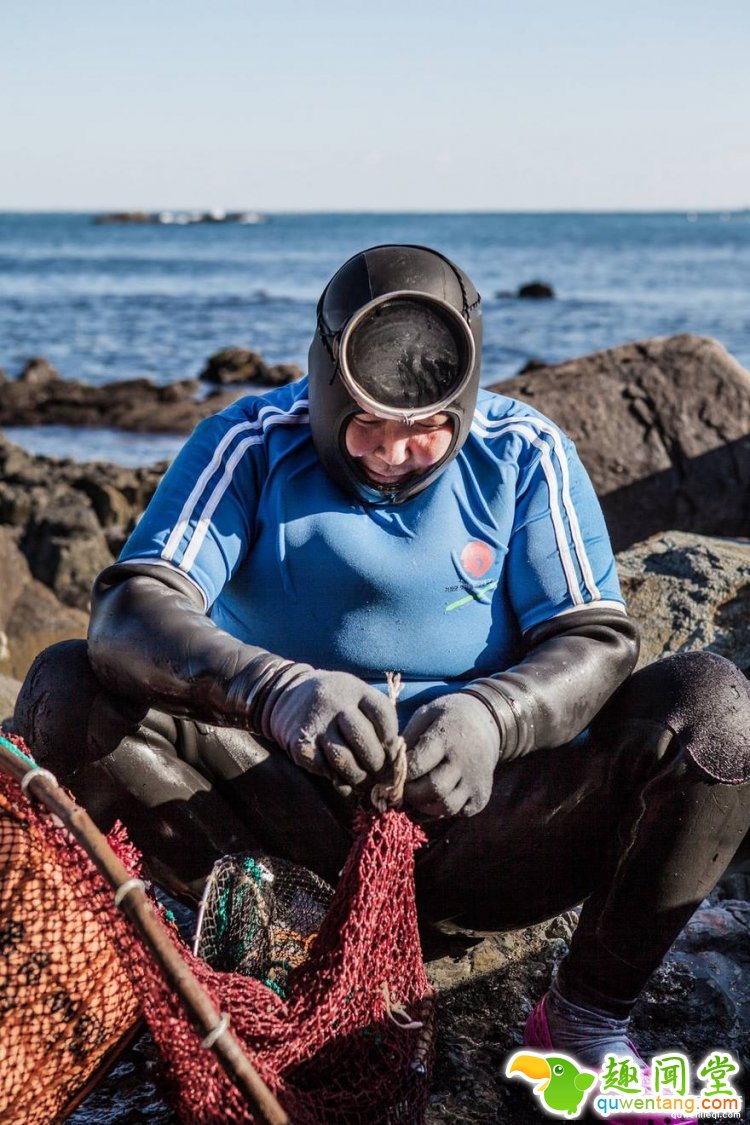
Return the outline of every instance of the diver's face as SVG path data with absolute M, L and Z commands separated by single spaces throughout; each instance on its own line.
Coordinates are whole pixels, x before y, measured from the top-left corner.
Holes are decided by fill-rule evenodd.
M 365 475 L 377 485 L 385 486 L 396 484 L 411 475 L 424 473 L 440 461 L 448 452 L 453 434 L 453 424 L 447 414 L 439 413 L 410 424 L 394 419 L 385 419 L 372 414 L 362 412 L 353 416 L 345 432 L 345 445 L 349 456 L 356 460 Z

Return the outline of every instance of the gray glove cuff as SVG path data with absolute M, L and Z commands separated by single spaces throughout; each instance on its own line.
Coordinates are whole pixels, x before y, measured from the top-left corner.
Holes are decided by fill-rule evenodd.
M 516 756 L 522 719 L 514 707 L 513 700 L 504 694 L 499 684 L 492 679 L 474 681 L 469 688 L 463 689 L 462 694 L 472 695 L 483 703 L 494 719 L 499 733 L 500 760 Z
M 273 739 L 271 724 L 274 707 L 286 689 L 301 676 L 315 671 L 311 665 L 284 660 L 283 664 L 277 664 L 261 685 L 253 709 L 253 713 L 256 718 L 258 732 L 267 738 Z

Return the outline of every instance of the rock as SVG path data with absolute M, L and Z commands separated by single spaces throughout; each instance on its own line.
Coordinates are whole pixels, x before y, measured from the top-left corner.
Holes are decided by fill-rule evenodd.
M 103 214 L 95 216 L 93 221 L 98 224 L 137 224 L 150 223 L 154 221 L 151 213 L 142 211 L 128 211 L 126 212 L 115 212 Z
M 75 487 L 87 496 L 100 526 L 105 529 L 125 527 L 129 525 L 133 512 L 133 504 L 129 503 L 124 493 L 116 487 L 106 481 L 93 479 L 83 475 L 76 481 Z
M 298 365 L 292 364 L 276 364 L 268 368 L 268 379 L 271 384 L 275 386 L 285 385 L 298 380 L 303 376 L 304 372 Z
M 8 652 L 7 659 L 0 661 L 0 671 L 22 681 L 36 655 L 46 647 L 59 641 L 86 637 L 88 625 L 88 614 L 80 609 L 61 603 L 51 590 L 41 583 L 32 579 L 24 588 L 10 615 L 6 629 Z
M 616 551 L 667 529 L 730 537 L 746 535 L 750 524 L 750 375 L 715 341 L 689 334 L 626 345 L 520 375 L 490 389 L 524 400 L 548 415 L 573 437 L 599 495 Z
M 257 224 L 269 221 L 269 217 L 259 212 L 250 210 L 228 212 L 222 209 L 216 208 L 208 211 L 174 211 L 164 210 L 156 212 L 132 211 L 107 213 L 94 216 L 93 222 L 99 224 L 164 224 L 181 226 L 205 223 L 209 224 L 224 223 Z
M 724 898 L 721 883 L 687 924 L 661 967 L 657 970 L 634 1011 L 633 1034 L 648 1054 L 674 1047 L 684 1051 L 695 1065 L 711 1050 L 717 1048 L 728 1050 L 736 1056 L 746 1071 L 750 1061 L 750 902 Z
M 259 354 L 242 348 L 230 347 L 217 352 L 209 358 L 206 366 L 199 376 L 200 380 L 220 385 L 228 385 L 250 383 L 278 386 L 295 381 L 303 375 L 302 370 L 298 366 L 291 364 L 280 364 L 268 366 Z
M 640 666 L 671 653 L 707 648 L 731 660 L 750 677 L 750 540 L 736 541 L 690 535 L 683 532 L 669 532 L 651 538 L 617 554 L 618 570 L 630 614 L 639 623 L 641 630 Z
M 555 297 L 555 293 L 553 287 L 547 283 L 536 280 L 522 285 L 517 290 L 516 297 L 524 299 L 550 299 Z
M 509 1083 L 502 1075 L 504 1060 L 521 1045 L 523 1025 L 535 1002 L 548 985 L 551 963 L 563 957 L 575 918 L 572 913 L 542 924 L 510 933 L 485 934 L 457 929 L 453 934 L 431 930 L 424 935 L 424 948 L 428 977 L 439 994 L 437 1051 L 426 1118 L 428 1125 L 489 1122 L 534 1125 L 540 1121 L 534 1098 L 519 1084 Z
M 442 937 L 442 949 L 433 933 L 425 935 L 424 945 L 430 978 L 439 990 L 440 1029 L 433 1082 L 426 1119 L 429 1125 L 496 1122 L 500 1125 L 535 1125 L 543 1119 L 528 1088 L 504 1081 L 501 1070 L 509 1055 L 520 1046 L 525 1017 L 547 987 L 555 968 L 564 955 L 577 917 L 573 911 L 549 922 L 514 933 L 480 935 L 464 931 Z M 750 873 L 729 873 L 685 928 L 638 1001 L 633 1016 L 633 1036 L 646 1056 L 674 1049 L 684 1051 L 696 1067 L 711 1048 L 729 1049 L 747 1069 L 750 1064 L 750 902 Z M 630 611 L 643 627 L 642 663 L 674 651 L 707 647 L 730 658 L 750 673 L 750 541 L 729 541 L 668 531 L 619 554 L 618 563 Z
M 79 610 L 62 605 L 52 591 L 33 578 L 27 561 L 16 542 L 16 533 L 6 527 L 0 527 L 0 677 L 23 678 L 37 653 L 48 644 L 75 637 L 85 637 L 88 623 L 87 615 Z M 0 682 L 0 719 L 12 712 L 12 706 L 6 709 L 2 687 Z
M 199 376 L 199 380 L 222 385 L 240 383 L 259 382 L 264 383 L 268 382 L 268 367 L 258 353 L 237 347 L 228 347 L 210 356 L 205 367 Z
M 16 699 L 21 686 L 21 681 L 4 674 L 0 673 L 0 727 L 6 726 L 12 718 L 15 706 Z
M 149 501 L 167 464 L 137 469 L 94 463 L 84 465 L 71 461 L 32 456 L 0 436 L 0 592 L 0 629 L 8 615 L 1 607 L 12 605 L 20 592 L 13 580 L 21 559 L 29 573 L 23 577 L 22 586 L 33 576 L 48 586 L 67 606 L 86 613 L 92 582 L 100 569 L 111 563 Z M 72 628 L 67 618 L 62 626 L 55 625 L 55 630 Z M 10 554 L 9 542 L 16 554 Z
M 82 609 L 88 609 L 92 578 L 102 569 L 114 561 L 105 537 L 89 500 L 82 492 L 66 489 L 52 494 L 47 505 L 31 515 L 20 544 L 35 577 L 53 590 L 64 604 Z
M 18 382 L 31 386 L 42 386 L 59 381 L 61 377 L 58 371 L 43 357 L 33 357 L 26 362 L 18 377 Z
M 5 637 L 9 619 L 24 588 L 28 585 L 32 578 L 28 564 L 17 543 L 17 534 L 7 527 L 0 527 L 0 629 Z M 7 649 L 7 636 L 5 641 L 0 643 L 0 662 L 6 659 Z
M 62 379 L 40 359 L 27 378 L 0 383 L 0 426 L 59 424 L 63 425 L 109 427 L 139 432 L 164 432 L 189 433 L 201 419 L 234 401 L 239 392 L 225 391 L 221 399 L 209 403 L 196 397 L 200 388 L 197 380 L 187 379 L 159 387 L 147 379 L 134 379 L 94 387 L 75 380 Z
M 428 975 L 439 992 L 439 1035 L 436 1061 L 427 1116 L 428 1125 L 490 1122 L 511 1125 L 536 1125 L 542 1118 L 528 1087 L 503 1079 L 503 1063 L 520 1045 L 525 1018 L 549 984 L 554 969 L 565 954 L 577 917 L 573 910 L 552 921 L 512 933 L 482 935 L 464 931 L 442 937 L 442 949 L 433 932 L 424 936 Z M 722 883 L 691 919 L 638 1001 L 633 1016 L 633 1035 L 645 1056 L 674 1049 L 685 1051 L 696 1066 L 710 1049 L 718 1047 L 730 1050 L 748 1067 L 750 1048 L 750 903 L 727 898 Z
M 540 359 L 532 357 L 527 360 L 519 370 L 518 374 L 521 375 L 534 371 L 542 369 L 548 366 L 546 362 Z

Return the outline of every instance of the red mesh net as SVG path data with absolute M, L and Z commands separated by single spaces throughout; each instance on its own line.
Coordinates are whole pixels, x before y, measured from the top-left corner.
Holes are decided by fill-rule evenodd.
M 230 1015 L 232 1030 L 266 1084 L 274 1092 L 295 1125 L 376 1125 L 423 1120 L 432 1050 L 430 992 L 421 957 L 414 896 L 413 853 L 425 837 L 403 812 L 392 811 L 359 814 L 356 839 L 330 904 L 305 960 L 285 978 L 284 997 L 266 983 L 234 972 L 219 972 L 191 954 L 169 921 L 170 937 L 219 1010 Z M 201 1049 L 200 1038 L 148 952 L 114 905 L 112 892 L 81 849 L 39 804 L 25 800 L 16 783 L 0 775 L 0 793 L 44 849 L 47 866 L 52 858 L 72 897 L 64 909 L 84 933 L 92 918 L 104 929 L 136 991 L 163 1060 L 171 1098 L 183 1119 L 193 1122 L 237 1122 L 253 1120 L 252 1114 L 210 1050 Z M 137 875 L 139 859 L 120 831 L 109 838 L 128 870 Z M 28 907 L 31 912 L 51 910 L 38 896 Z

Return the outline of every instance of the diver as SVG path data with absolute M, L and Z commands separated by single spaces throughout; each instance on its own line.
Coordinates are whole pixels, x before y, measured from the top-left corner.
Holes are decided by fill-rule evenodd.
M 415 856 L 419 916 L 485 930 L 507 930 L 537 922 L 584 902 L 568 953 L 526 1026 L 527 1045 L 570 1051 L 587 1066 L 630 1051 L 627 1019 L 641 990 L 690 916 L 726 869 L 750 822 L 750 692 L 741 671 L 714 653 L 678 654 L 633 673 L 638 653 L 638 628 L 626 613 L 602 511 L 572 442 L 548 419 L 526 404 L 480 389 L 481 303 L 471 279 L 441 253 L 419 246 L 385 245 L 356 254 L 339 269 L 320 297 L 306 380 L 244 399 L 201 423 L 173 462 L 117 561 L 96 579 L 88 641 L 63 642 L 39 654 L 18 697 L 16 728 L 105 828 L 121 817 L 156 879 L 177 895 L 197 900 L 215 859 L 254 848 L 305 865 L 333 883 L 349 851 L 354 804 L 390 772 L 401 730 L 407 746 L 406 808 L 424 827 L 429 841 Z M 386 695 L 386 672 L 400 672 L 403 686 L 396 710 Z

